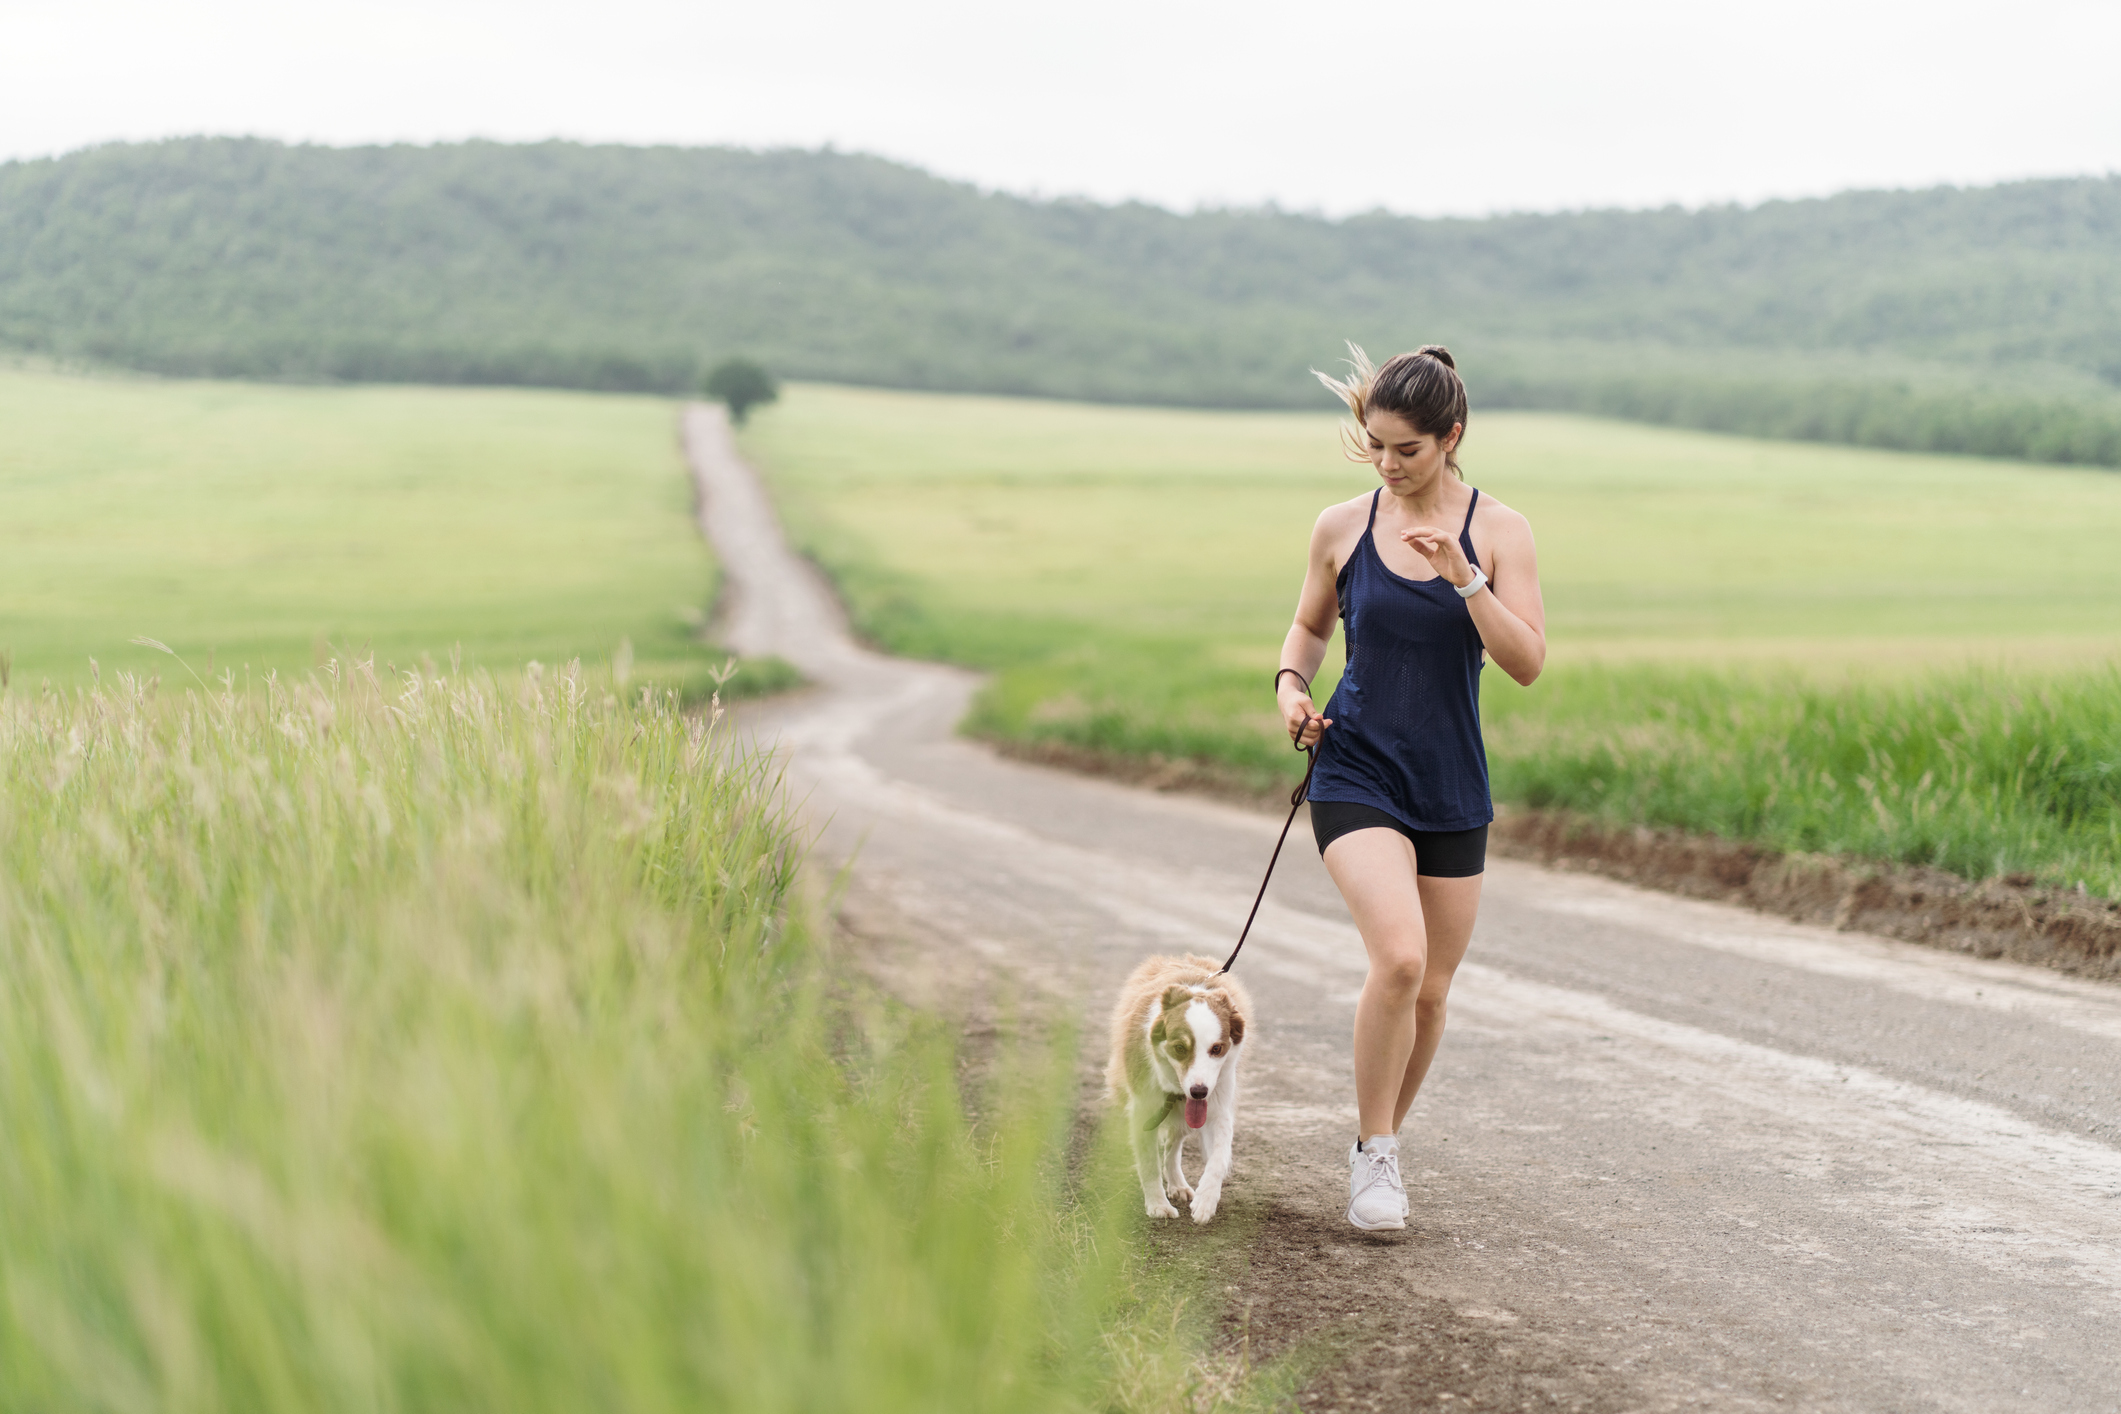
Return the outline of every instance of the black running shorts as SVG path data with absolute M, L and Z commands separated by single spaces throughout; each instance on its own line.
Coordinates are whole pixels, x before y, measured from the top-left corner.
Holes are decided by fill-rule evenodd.
M 1488 825 L 1458 831 L 1426 831 L 1410 828 L 1384 811 L 1362 803 L 1311 801 L 1309 805 L 1311 824 L 1321 855 L 1334 840 L 1354 831 L 1371 828 L 1393 829 L 1412 843 L 1416 853 L 1417 875 L 1444 878 L 1474 877 L 1484 872 Z

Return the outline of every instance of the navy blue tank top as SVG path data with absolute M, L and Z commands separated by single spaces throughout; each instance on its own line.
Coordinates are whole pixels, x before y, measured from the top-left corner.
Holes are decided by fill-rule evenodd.
M 1335 584 L 1345 631 L 1346 667 L 1323 714 L 1334 721 L 1321 740 L 1308 800 L 1368 804 L 1418 831 L 1470 830 L 1492 822 L 1493 814 L 1478 704 L 1482 643 L 1466 602 L 1446 578 L 1412 581 L 1388 569 L 1373 543 L 1380 488 L 1373 496 L 1368 525 Z M 1469 532 L 1477 489 L 1458 540 L 1470 564 L 1479 566 Z

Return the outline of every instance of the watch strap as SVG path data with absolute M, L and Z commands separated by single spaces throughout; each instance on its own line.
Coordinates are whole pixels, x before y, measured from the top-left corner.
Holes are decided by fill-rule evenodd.
M 1465 586 L 1453 586 L 1461 598 L 1468 600 L 1476 595 L 1482 588 L 1487 586 L 1488 582 L 1483 570 L 1477 564 L 1474 568 L 1474 578 Z

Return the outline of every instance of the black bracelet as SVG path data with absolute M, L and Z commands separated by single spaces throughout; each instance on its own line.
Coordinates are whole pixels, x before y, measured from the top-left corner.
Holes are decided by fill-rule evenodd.
M 1273 684 L 1273 690 L 1278 694 L 1279 679 L 1281 675 L 1286 674 L 1297 676 L 1306 696 L 1310 695 L 1310 685 L 1303 675 L 1297 670 L 1285 667 L 1278 670 L 1274 677 Z

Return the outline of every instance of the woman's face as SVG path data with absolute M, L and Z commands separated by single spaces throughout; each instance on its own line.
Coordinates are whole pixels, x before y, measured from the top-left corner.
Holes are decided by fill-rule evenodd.
M 1376 410 L 1364 420 L 1370 456 L 1386 486 L 1397 494 L 1420 493 L 1436 483 L 1447 467 L 1446 457 L 1462 433 L 1462 424 L 1454 424 L 1447 436 L 1440 438 L 1419 431 L 1401 415 Z

